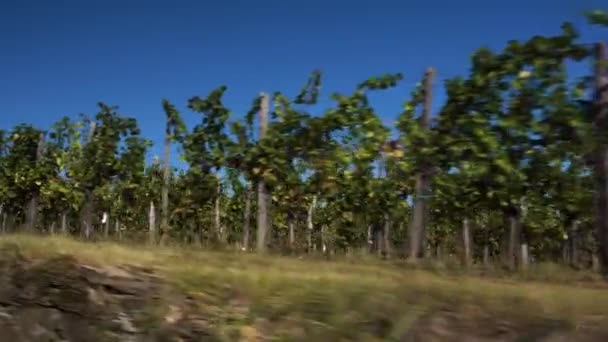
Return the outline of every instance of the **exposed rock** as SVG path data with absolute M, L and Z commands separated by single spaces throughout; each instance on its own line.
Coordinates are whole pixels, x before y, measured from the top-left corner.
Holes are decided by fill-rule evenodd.
M 499 342 L 532 341 L 551 342 L 574 341 L 608 341 L 603 317 L 591 317 L 578 327 L 569 327 L 567 323 L 539 318 L 510 317 L 473 307 L 463 311 L 448 307 L 429 311 L 423 310 L 399 324 L 392 318 L 379 314 L 377 319 L 363 320 L 357 312 L 350 312 L 352 321 L 361 321 L 357 329 L 341 330 L 321 322 L 307 320 L 302 312 L 287 313 L 284 317 L 253 317 L 250 312 L 251 304 L 246 297 L 236 292 L 226 291 L 221 297 L 191 297 L 178 291 L 148 269 L 132 267 L 97 267 L 86 265 L 71 257 L 65 256 L 39 261 L 27 260 L 20 255 L 17 246 L 0 247 L 0 341 L 21 342 L 109 342 L 236 341 L 255 341 L 280 340 L 299 341 L 324 340 L 333 333 L 340 340 L 376 341 L 383 340 L 417 341 L 432 342 L 436 341 Z
M 186 299 L 171 291 L 171 288 L 145 270 L 137 269 L 99 268 L 81 264 L 71 257 L 58 257 L 37 263 L 24 260 L 16 247 L 0 249 L 0 335 L 3 341 L 19 342 L 58 341 L 74 342 L 93 341 L 212 341 L 217 339 L 210 330 L 206 330 L 199 317 L 189 313 L 190 307 Z

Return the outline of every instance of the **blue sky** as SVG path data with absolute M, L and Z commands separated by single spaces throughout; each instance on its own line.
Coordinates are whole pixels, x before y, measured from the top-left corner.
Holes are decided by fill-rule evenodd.
M 393 123 L 412 87 L 428 65 L 439 70 L 434 107 L 439 109 L 442 99 L 441 80 L 457 75 L 466 75 L 471 52 L 483 45 L 498 49 L 511 39 L 526 39 L 533 35 L 558 33 L 560 24 L 566 20 L 575 23 L 587 43 L 608 37 L 606 32 L 587 27 L 580 12 L 601 7 L 603 0 L 536 0 L 482 1 L 332 0 L 282 1 L 276 0 L 168 1 L 146 0 L 0 0 L 0 128 L 6 129 L 22 122 L 32 123 L 41 128 L 47 128 L 64 115 L 75 116 L 79 113 L 95 114 L 97 101 L 120 106 L 120 113 L 138 118 L 144 135 L 156 143 L 150 154 L 161 154 L 165 122 L 160 102 L 165 97 L 177 104 L 190 127 L 201 119 L 185 108 L 186 100 L 193 95 L 203 96 L 219 85 L 228 85 L 225 101 L 238 117 L 245 114 L 255 96 L 261 91 L 271 92 L 279 90 L 293 97 L 314 67 L 324 70 L 323 97 L 327 99 L 332 91 L 350 92 L 358 82 L 370 76 L 386 72 L 403 72 L 406 78 L 399 87 L 371 98 L 386 124 Z M 574 72 L 585 73 L 587 66 L 583 66 Z M 331 102 L 324 100 L 321 108 Z

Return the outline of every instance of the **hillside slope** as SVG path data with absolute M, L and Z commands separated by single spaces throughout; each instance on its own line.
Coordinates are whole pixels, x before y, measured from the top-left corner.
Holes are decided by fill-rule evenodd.
M 536 282 L 508 282 L 463 276 L 441 276 L 428 272 L 366 262 L 356 263 L 299 260 L 290 258 L 125 246 L 107 243 L 83 243 L 61 238 L 44 238 L 21 236 L 0 237 L 0 337 L 11 342 L 49 341 L 348 341 L 608 341 L 608 292 L 604 286 L 565 285 Z

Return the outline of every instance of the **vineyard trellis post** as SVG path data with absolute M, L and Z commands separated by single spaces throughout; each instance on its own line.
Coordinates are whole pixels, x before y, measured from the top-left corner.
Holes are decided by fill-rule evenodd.
M 425 239 L 428 210 L 428 203 L 427 199 L 429 187 L 429 171 L 427 165 L 425 164 L 416 177 L 415 194 L 413 201 L 414 208 L 412 218 L 409 227 L 409 258 L 413 261 L 420 257 L 425 247 L 426 237 Z M 422 130 L 428 130 L 429 126 L 431 106 L 432 106 L 432 91 L 433 81 L 436 71 L 432 68 L 427 68 L 424 77 L 424 91 L 423 89 L 424 99 L 423 112 L 420 121 L 420 126 Z
M 606 134 L 608 114 L 608 68 L 606 64 L 608 60 L 606 42 L 601 42 L 596 45 L 595 68 L 595 94 L 593 106 L 593 119 L 596 132 L 596 138 L 598 143 L 595 169 L 598 187 L 597 232 L 599 243 L 601 264 L 603 273 L 608 273 L 608 142 L 604 137 Z
M 258 205 L 257 228 L 257 239 L 256 243 L 257 251 L 262 253 L 266 251 L 266 239 L 269 234 L 268 200 L 268 189 L 262 175 L 258 183 Z M 261 104 L 259 114 L 259 138 L 260 144 L 265 137 L 268 125 L 269 96 L 266 93 L 261 93 Z

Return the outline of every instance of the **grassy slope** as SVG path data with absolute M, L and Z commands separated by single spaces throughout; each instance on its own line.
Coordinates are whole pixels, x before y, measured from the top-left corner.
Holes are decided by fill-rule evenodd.
M 527 322 L 554 320 L 573 328 L 596 321 L 606 322 L 608 303 L 608 290 L 598 281 L 579 282 L 580 277 L 555 269 L 544 277 L 554 281 L 503 280 L 462 275 L 442 275 L 429 271 L 409 269 L 395 265 L 378 266 L 379 262 L 314 261 L 280 257 L 269 257 L 231 253 L 206 252 L 184 249 L 135 247 L 109 243 L 84 243 L 59 237 L 45 238 L 22 236 L 5 236 L 0 238 L 0 246 L 9 243 L 19 245 L 24 255 L 31 258 L 45 258 L 60 254 L 73 255 L 83 262 L 98 265 L 113 265 L 128 264 L 154 268 L 170 282 L 195 296 L 217 326 L 228 334 L 233 330 L 245 334 L 272 334 L 276 336 L 289 336 L 306 335 L 314 340 L 355 339 L 373 341 L 372 334 L 396 341 L 409 329 L 415 320 L 426 313 L 440 309 L 448 309 L 462 317 L 490 316 Z

